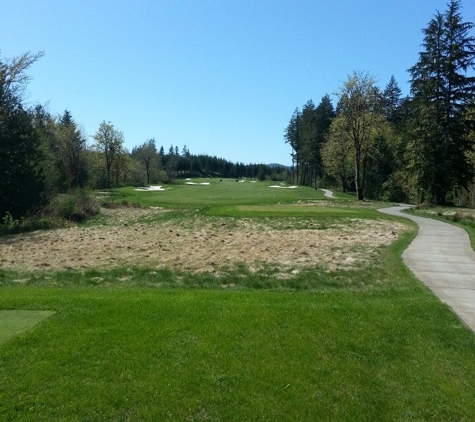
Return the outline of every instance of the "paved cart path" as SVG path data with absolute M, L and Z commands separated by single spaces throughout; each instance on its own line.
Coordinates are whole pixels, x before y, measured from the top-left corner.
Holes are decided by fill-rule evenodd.
M 400 212 L 410 206 L 398 206 L 389 208 L 380 209 L 379 211 L 387 214 L 405 217 L 414 221 L 419 225 L 419 233 L 403 254 L 404 262 L 417 278 L 426 284 L 441 301 L 447 304 L 475 333 L 475 253 L 471 247 L 469 237 L 465 230 L 450 224 L 433 219 L 409 215 Z

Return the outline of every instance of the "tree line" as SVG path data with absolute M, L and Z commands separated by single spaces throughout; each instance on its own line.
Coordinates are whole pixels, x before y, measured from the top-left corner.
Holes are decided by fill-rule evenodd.
M 37 54 L 28 53 L 9 59 L 0 59 L 0 167 L 2 171 L 0 181 L 0 222 L 7 214 L 16 219 L 42 207 L 58 194 L 67 193 L 82 188 L 108 188 L 123 185 L 146 185 L 162 182 L 171 183 L 176 177 L 192 177 L 207 176 L 239 178 L 243 177 L 282 180 L 288 177 L 288 169 L 284 167 L 272 167 L 262 164 L 251 164 L 235 163 L 213 156 L 192 154 L 185 145 L 181 151 L 173 144 L 166 152 L 163 146 L 157 148 L 156 141 L 152 138 L 128 151 L 124 145 L 124 134 L 110 122 L 102 121 L 93 137 L 93 142 L 88 144 L 86 135 L 68 109 L 60 115 L 52 115 L 43 105 L 25 106 L 24 94 L 29 78 L 26 72 L 30 66 L 43 56 L 42 52 Z
M 355 193 L 358 200 L 366 198 L 406 202 L 475 205 L 475 78 L 472 73 L 475 68 L 475 39 L 470 33 L 474 24 L 462 20 L 460 1 L 452 0 L 444 13 L 437 12 L 423 31 L 423 44 L 417 63 L 408 70 L 410 75 L 410 95 L 405 97 L 393 76 L 383 89 L 377 86 L 374 77 L 367 73 L 353 72 L 336 92 L 337 102 L 336 110 L 327 94 L 316 107 L 310 99 L 301 109 L 296 107 L 284 132 L 284 139 L 291 146 L 292 176 L 295 182 L 310 186 L 330 186 Z

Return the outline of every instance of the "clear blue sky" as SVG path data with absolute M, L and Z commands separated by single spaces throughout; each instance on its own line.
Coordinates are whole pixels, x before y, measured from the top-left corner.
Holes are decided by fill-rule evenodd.
M 123 133 L 128 150 L 152 138 L 167 150 L 172 145 L 187 146 L 192 154 L 203 153 L 245 163 L 272 163 L 290 164 L 290 148 L 284 143 L 283 132 L 294 109 L 312 98 L 316 105 L 326 93 L 333 94 L 353 71 L 369 72 L 379 81 L 378 85 L 383 88 L 393 74 L 405 94 L 409 91 L 407 69 L 416 63 L 422 40 L 422 31 L 436 11 L 446 9 L 446 0 L 291 0 L 285 1 L 229 0 L 129 0 L 0 0 L 0 56 L 7 58 L 27 52 L 45 51 L 45 55 L 28 72 L 33 78 L 27 89 L 29 102 L 46 104 L 51 113 L 60 114 L 67 108 L 89 137 L 95 134 L 101 121 L 110 121 Z M 464 0 L 462 12 L 465 21 L 475 21 L 475 1 Z

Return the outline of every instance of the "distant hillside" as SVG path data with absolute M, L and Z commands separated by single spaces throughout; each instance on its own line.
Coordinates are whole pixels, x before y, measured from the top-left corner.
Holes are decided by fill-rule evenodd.
M 290 168 L 290 166 L 288 166 L 276 163 L 271 163 L 266 165 L 272 168 L 277 167 L 286 168 Z

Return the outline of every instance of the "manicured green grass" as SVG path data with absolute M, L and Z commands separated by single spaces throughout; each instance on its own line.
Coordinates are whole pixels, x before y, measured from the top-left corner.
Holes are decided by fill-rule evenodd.
M 45 319 L 54 313 L 50 311 L 39 311 L 17 310 L 4 310 L 0 312 L 0 344 L 7 341 L 11 338 L 31 329 Z
M 53 420 L 218 420 L 232 421 L 253 420 L 472 420 L 475 413 L 475 392 L 471 387 L 475 381 L 475 339 L 460 322 L 425 289 L 416 286 L 412 291 L 374 294 L 342 291 L 329 294 L 295 294 L 261 291 L 166 290 L 127 288 L 72 288 L 2 289 L 1 306 L 29 307 L 33 305 L 57 310 L 57 314 L 33 330 L 29 336 L 22 336 L 0 347 L 0 417 L 4 420 L 46 421 Z
M 336 206 L 316 206 L 318 205 L 306 206 L 260 205 L 231 205 L 229 206 L 221 206 L 209 208 L 206 213 L 206 215 L 240 217 L 274 217 L 279 218 L 291 217 L 321 219 L 358 218 L 386 218 L 374 209 L 368 208 L 352 208 L 348 206 L 344 208 Z
M 148 192 L 138 191 L 131 187 L 114 189 L 108 199 L 118 202 L 125 201 L 132 203 L 136 202 L 148 206 L 159 206 L 177 208 L 218 206 L 219 205 L 243 205 L 281 203 L 287 203 L 299 200 L 312 200 L 324 198 L 322 191 L 306 187 L 299 187 L 294 189 L 272 188 L 268 186 L 280 184 L 275 182 L 255 182 L 247 181 L 239 183 L 232 179 L 198 179 L 194 179 L 193 183 L 209 183 L 209 185 L 192 185 L 180 184 L 164 185 L 165 191 L 152 191 Z

